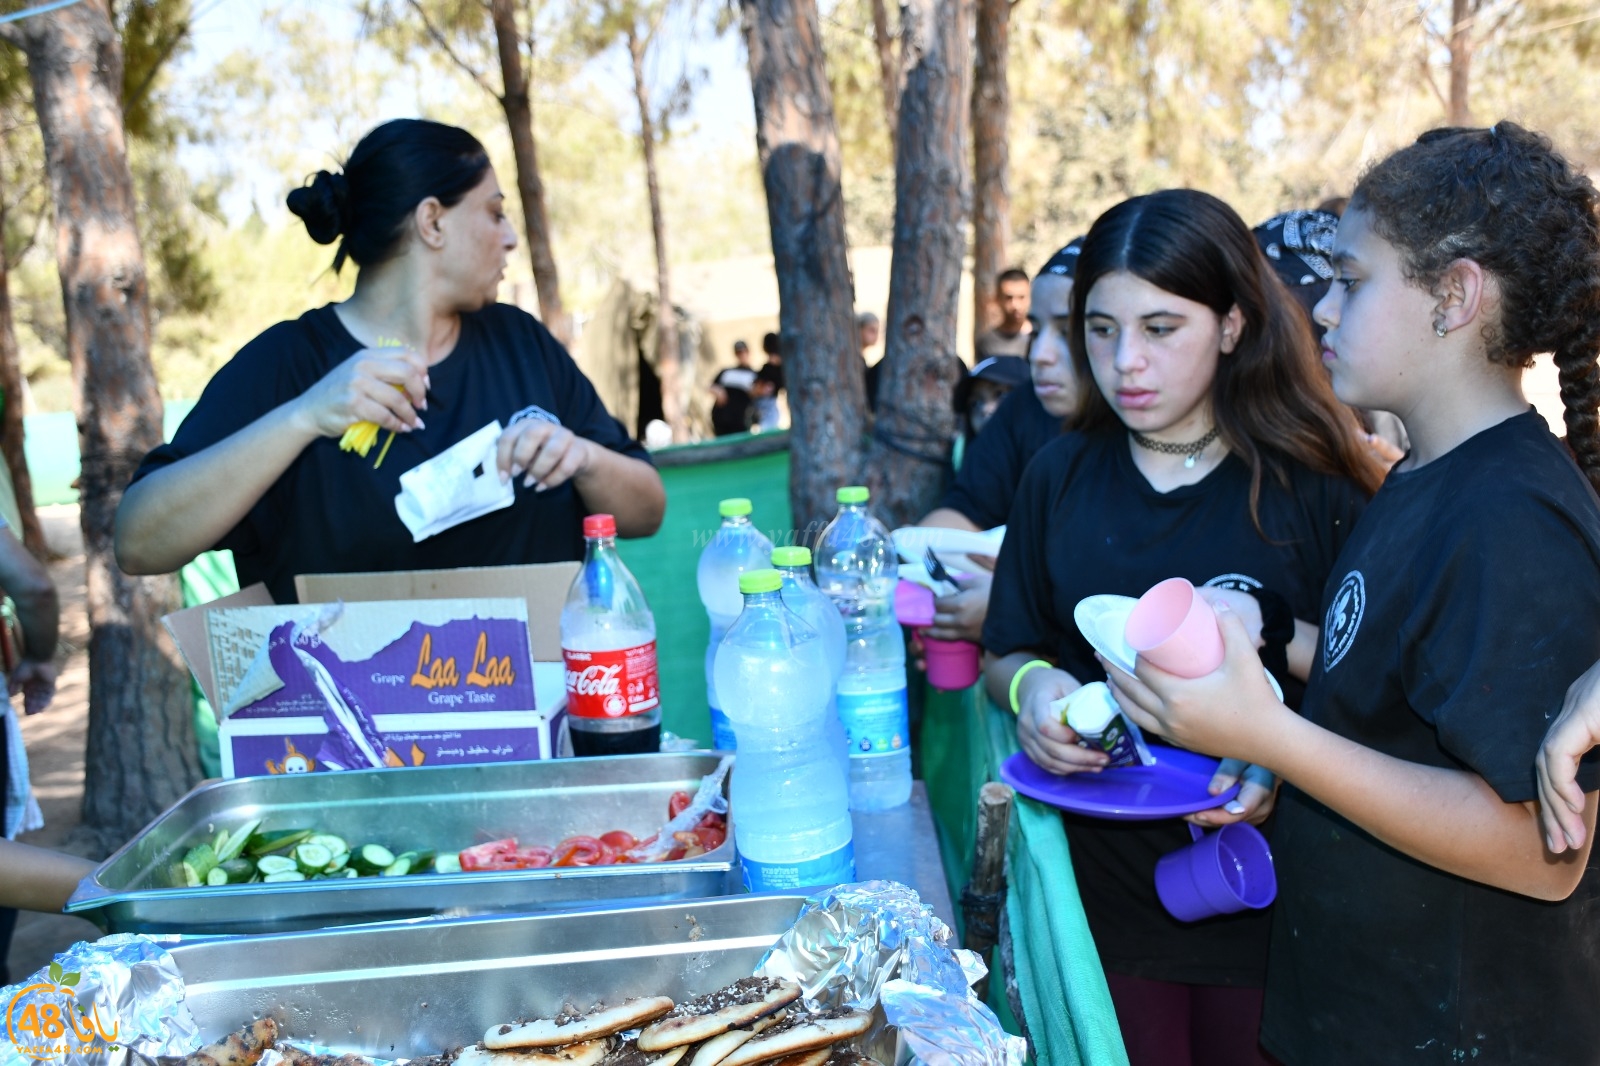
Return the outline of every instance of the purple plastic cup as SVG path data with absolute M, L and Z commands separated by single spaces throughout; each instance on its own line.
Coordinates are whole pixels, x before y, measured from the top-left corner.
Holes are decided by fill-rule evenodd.
M 935 595 L 931 589 L 916 582 L 902 579 L 897 582 L 894 594 L 894 607 L 897 620 L 904 625 L 916 627 L 929 625 L 933 623 L 935 612 Z
M 1276 877 L 1269 843 L 1255 827 L 1242 822 L 1229 824 L 1207 835 L 1191 823 L 1189 827 L 1195 843 L 1159 858 L 1155 875 L 1157 895 L 1168 912 L 1180 921 L 1191 922 L 1250 909 L 1261 909 L 1271 904 L 1276 897 Z
M 1139 656 L 1168 672 L 1186 678 L 1203 677 L 1221 667 L 1225 653 L 1216 614 L 1211 606 L 1185 578 L 1172 578 L 1158 583 L 1139 598 L 1126 623 L 1125 638 Z
M 976 683 L 980 674 L 980 650 L 977 644 L 966 641 L 948 641 L 935 639 L 923 634 L 921 638 L 924 649 L 928 681 L 935 688 L 947 691 L 956 691 L 965 689 Z

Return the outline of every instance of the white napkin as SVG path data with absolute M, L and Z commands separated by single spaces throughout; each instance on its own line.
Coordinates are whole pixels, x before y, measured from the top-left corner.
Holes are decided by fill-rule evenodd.
M 500 422 L 495 420 L 438 455 L 400 475 L 401 492 L 395 499 L 397 513 L 417 542 L 482 515 L 511 506 L 516 495 L 510 480 L 501 481 L 496 466 L 496 446 L 502 431 Z

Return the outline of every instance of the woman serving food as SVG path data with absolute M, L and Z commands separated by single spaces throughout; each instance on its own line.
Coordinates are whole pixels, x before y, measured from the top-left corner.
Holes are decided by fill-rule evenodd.
M 359 268 L 354 295 L 265 330 L 218 372 L 171 442 L 149 453 L 119 507 L 116 526 L 117 561 L 129 573 L 170 572 L 209 548 L 232 548 L 242 585 L 264 580 L 277 602 L 293 602 L 296 574 L 517 564 L 582 558 L 582 518 L 593 511 L 613 513 L 621 536 L 648 536 L 658 528 L 666 507 L 663 485 L 644 451 L 609 414 L 569 354 L 535 318 L 494 300 L 509 252 L 517 245 L 496 177 L 483 146 L 465 130 L 425 120 L 394 120 L 369 132 L 339 173 L 320 172 L 287 200 L 318 243 L 341 241 L 333 267 L 351 258 Z

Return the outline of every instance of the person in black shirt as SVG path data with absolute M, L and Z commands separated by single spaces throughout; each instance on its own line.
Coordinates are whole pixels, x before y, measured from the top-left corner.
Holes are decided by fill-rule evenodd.
M 1215 197 L 1189 190 L 1170 190 L 1123 202 L 1095 221 L 1077 266 L 1069 336 L 1077 377 L 1086 384 L 1071 432 L 1047 445 L 1027 469 L 1011 510 L 983 636 L 992 659 L 985 673 L 991 697 L 1017 711 L 1020 747 L 1041 767 L 1059 774 L 1097 772 L 1107 759 L 1076 744 L 1078 737 L 1050 712 L 1050 703 L 1105 674 L 1072 618 L 1076 602 L 1096 593 L 1137 596 L 1161 580 L 1180 575 L 1205 588 L 1207 597 L 1251 613 L 1261 657 L 1293 694 L 1309 671 L 1320 590 L 1380 474 L 1363 445 L 1355 419 L 1333 396 L 1304 317 L 1265 265 L 1243 220 Z M 1112 822 L 1065 816 L 1077 884 L 1133 1066 L 1184 1062 L 1244 1064 L 1266 1062 L 1257 1043 L 1269 915 L 1252 911 L 1186 926 L 1165 913 L 1154 893 L 1155 862 L 1191 840 L 1182 821 Z M 1252 767 L 1236 800 L 1189 818 L 1203 826 L 1266 818 L 1272 803 L 1271 774 Z M 1212 785 L 1219 790 L 1239 776 L 1242 766 L 1221 769 Z
M 1348 403 L 1394 411 L 1406 423 L 1412 446 L 1373 500 L 1326 582 L 1322 642 L 1300 717 L 1278 703 L 1247 666 L 1248 646 L 1232 616 L 1222 621 L 1228 659 L 1211 677 L 1184 683 L 1141 664 L 1138 679 L 1115 673 L 1123 704 L 1140 720 L 1197 749 L 1268 764 L 1285 779 L 1274 846 L 1279 883 L 1262 1039 L 1289 1066 L 1358 1062 L 1573 1064 L 1600 1057 L 1600 873 L 1590 861 L 1600 767 L 1589 761 L 1574 771 L 1586 841 L 1557 855 L 1546 845 L 1536 809 L 1535 754 L 1568 682 L 1593 661 L 1600 622 L 1600 441 L 1596 418 L 1600 397 L 1600 192 L 1542 137 L 1505 121 L 1490 129 L 1435 129 L 1371 169 L 1356 189 L 1335 240 L 1336 283 L 1317 308 L 1335 391 Z M 1569 454 L 1523 397 L 1520 373 L 1539 352 L 1552 352 L 1562 378 Z
M 780 336 L 776 333 L 768 332 L 763 337 L 764 364 L 757 373 L 757 382 L 755 387 L 757 423 L 763 431 L 780 428 L 781 418 L 778 397 L 786 388 L 786 381 L 781 350 Z
M 232 548 L 242 584 L 264 580 L 278 602 L 293 602 L 296 574 L 547 562 L 583 557 L 582 518 L 593 511 L 614 513 L 621 536 L 647 536 L 659 527 L 666 503 L 662 483 L 646 453 L 605 410 L 592 386 L 558 342 L 532 316 L 494 301 L 508 254 L 516 242 L 487 153 L 471 133 L 422 119 L 381 124 L 362 139 L 339 175 L 323 171 L 287 200 L 315 240 L 325 245 L 343 237 L 333 267 L 353 258 L 360 268 L 353 297 L 267 329 L 219 370 L 171 442 L 148 454 L 121 502 L 116 521 L 117 562 L 130 574 L 172 571 L 211 547 Z M 400 476 L 496 422 L 501 424 L 491 470 L 474 472 L 513 485 L 512 503 L 417 541 L 396 510 Z M 340 437 L 360 422 L 374 423 L 388 440 L 366 456 L 341 449 Z
M 751 366 L 751 355 L 746 341 L 737 340 L 732 348 L 737 365 L 720 371 L 714 380 L 712 387 L 714 402 L 712 413 L 713 431 L 718 436 L 747 432 L 751 424 L 751 407 L 758 374 Z

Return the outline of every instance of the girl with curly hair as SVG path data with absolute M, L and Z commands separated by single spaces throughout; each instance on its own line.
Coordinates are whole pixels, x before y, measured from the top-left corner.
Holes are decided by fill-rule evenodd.
M 1588 845 L 1553 854 L 1540 830 L 1533 759 L 1567 684 L 1595 659 L 1600 636 L 1600 438 L 1595 411 L 1600 394 L 1600 194 L 1541 136 L 1505 122 L 1490 129 L 1437 129 L 1373 167 L 1356 189 L 1335 240 L 1336 283 L 1316 309 L 1335 392 L 1348 404 L 1396 412 L 1413 444 L 1364 513 L 1325 585 L 1321 645 L 1299 715 L 1273 698 L 1239 617 L 1220 611 L 1228 658 L 1216 674 L 1186 682 L 1141 662 L 1137 678 L 1111 670 L 1120 701 L 1139 722 L 1198 750 L 1268 766 L 1285 780 L 1273 844 L 1280 884 L 1267 975 L 1263 1044 L 1289 1065 L 1360 1062 L 1592 1063 L 1600 1046 L 1600 922 L 1600 874 L 1590 867 Z M 1522 396 L 1521 372 L 1541 352 L 1553 353 L 1561 378 L 1569 454 Z M 1592 838 L 1600 776 L 1591 765 L 1579 772 L 1587 837 Z

